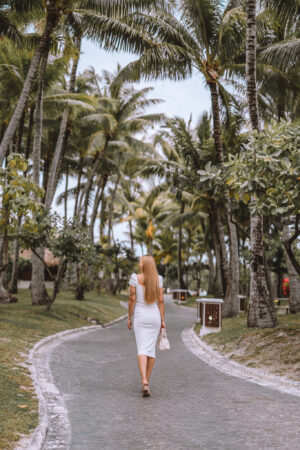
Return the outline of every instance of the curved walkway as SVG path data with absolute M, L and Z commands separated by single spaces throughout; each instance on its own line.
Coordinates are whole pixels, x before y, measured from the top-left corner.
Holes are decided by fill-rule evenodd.
M 95 330 L 63 343 L 53 351 L 50 366 L 56 386 L 63 395 L 72 429 L 71 449 L 92 450 L 109 449 L 171 449 L 232 450 L 255 449 L 299 449 L 300 435 L 300 398 L 285 394 L 221 373 L 203 362 L 187 350 L 180 336 L 183 329 L 190 325 L 194 319 L 195 311 L 172 307 L 167 300 L 166 315 L 171 351 L 157 352 L 156 366 L 151 381 L 152 397 L 143 400 L 136 360 L 136 350 L 133 332 L 129 332 L 124 321 L 104 330 Z M 43 449 L 53 448 L 50 434 Z

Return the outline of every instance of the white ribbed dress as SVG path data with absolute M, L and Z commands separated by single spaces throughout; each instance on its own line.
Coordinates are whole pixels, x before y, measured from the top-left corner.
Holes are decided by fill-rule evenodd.
M 137 347 L 138 355 L 144 355 L 155 358 L 155 349 L 157 340 L 161 325 L 161 317 L 157 302 L 149 305 L 144 300 L 144 286 L 138 283 L 138 277 L 135 273 L 130 276 L 129 285 L 136 287 L 136 300 L 134 314 L 134 329 Z M 159 287 L 163 288 L 163 278 L 159 275 Z

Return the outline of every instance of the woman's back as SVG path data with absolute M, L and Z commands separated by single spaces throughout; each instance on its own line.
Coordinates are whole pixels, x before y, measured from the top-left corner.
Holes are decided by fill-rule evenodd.
M 136 273 L 133 273 L 130 278 L 129 283 L 129 285 L 134 286 L 136 289 L 136 307 L 146 307 L 144 306 L 150 307 L 157 306 L 157 299 L 154 303 L 150 304 L 146 303 L 144 298 L 144 294 L 145 286 L 141 284 L 140 284 L 138 276 Z M 158 279 L 159 277 L 159 287 L 162 288 L 163 286 L 163 279 L 159 274 Z

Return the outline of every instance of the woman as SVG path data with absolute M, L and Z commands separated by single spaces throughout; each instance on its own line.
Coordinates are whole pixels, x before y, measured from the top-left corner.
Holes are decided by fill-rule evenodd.
M 138 354 L 138 364 L 142 381 L 143 389 L 143 396 L 146 397 L 150 396 L 149 379 L 154 365 L 155 357 L 155 349 L 158 336 L 161 328 L 166 328 L 164 317 L 163 280 L 158 274 L 155 262 L 152 256 L 145 255 L 141 257 L 139 266 L 140 274 L 132 274 L 129 282 L 130 288 L 130 292 L 128 308 L 128 328 L 130 331 L 132 324 L 132 316 L 134 310 L 134 329 Z

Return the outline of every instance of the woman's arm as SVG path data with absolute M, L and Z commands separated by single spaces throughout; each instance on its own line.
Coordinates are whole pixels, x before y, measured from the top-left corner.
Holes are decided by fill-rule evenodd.
M 166 330 L 165 317 L 165 307 L 164 303 L 163 288 L 160 288 L 159 292 L 158 307 L 160 312 L 161 318 L 161 328 L 165 328 Z
M 134 307 L 136 299 L 136 289 L 134 286 L 130 286 L 129 300 L 128 305 L 128 319 L 127 324 L 129 331 L 131 328 L 132 320 L 132 316 L 134 311 Z

